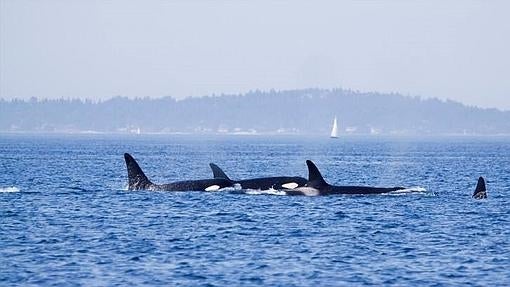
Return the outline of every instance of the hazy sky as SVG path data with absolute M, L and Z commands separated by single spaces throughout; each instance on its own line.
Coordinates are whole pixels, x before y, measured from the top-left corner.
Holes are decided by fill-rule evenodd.
M 510 109 L 510 1 L 255 1 L 214 1 L 210 0 L 154 1 L 10 0 L 0 0 L 0 97 L 9 99 L 35 97 L 56 98 L 61 97 L 103 99 L 118 95 L 133 97 L 198 96 L 214 93 L 235 93 L 258 89 L 289 89 L 313 87 L 331 88 L 340 87 L 366 91 L 397 92 L 407 95 L 448 98 L 472 105 Z

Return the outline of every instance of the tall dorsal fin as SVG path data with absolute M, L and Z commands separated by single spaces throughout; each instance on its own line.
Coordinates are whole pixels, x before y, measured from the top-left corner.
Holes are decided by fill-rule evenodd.
M 209 163 L 210 167 L 213 173 L 213 177 L 216 179 L 217 178 L 231 180 L 224 172 L 222 169 L 215 164 L 213 163 Z
M 485 181 L 483 177 L 479 177 L 477 185 L 475 190 L 472 196 L 473 197 L 477 199 L 482 199 L 487 198 L 486 186 Z
M 309 187 L 318 187 L 328 185 L 324 179 L 323 178 L 320 172 L 316 166 L 311 160 L 307 160 L 306 162 L 308 167 L 309 177 L 307 185 Z
M 130 154 L 126 153 L 124 154 L 128 175 L 128 190 L 134 190 L 147 189 L 153 184 L 146 176 L 134 158 Z

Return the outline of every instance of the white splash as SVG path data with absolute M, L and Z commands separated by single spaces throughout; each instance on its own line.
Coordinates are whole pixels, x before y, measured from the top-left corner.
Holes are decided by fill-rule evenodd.
M 18 192 L 20 191 L 20 189 L 16 187 L 0 187 L 0 193 L 4 193 L 5 191 L 5 193 Z
M 246 190 L 246 194 L 255 195 L 286 195 L 285 191 L 281 190 L 277 190 L 270 188 L 272 189 L 264 190 L 260 190 L 248 189 Z
M 410 188 L 400 189 L 402 190 L 393 191 L 387 194 L 396 195 L 402 194 L 417 193 L 427 193 L 427 189 L 423 187 L 408 187 Z
M 242 188 L 240 184 L 238 183 L 234 184 L 233 186 L 229 187 L 225 187 L 218 190 L 219 191 L 237 191 L 242 190 Z
M 423 187 L 411 187 L 409 188 L 407 188 L 396 192 L 427 192 L 427 189 Z

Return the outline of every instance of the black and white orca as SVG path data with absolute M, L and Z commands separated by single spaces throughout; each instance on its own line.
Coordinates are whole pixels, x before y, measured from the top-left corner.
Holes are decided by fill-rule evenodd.
M 308 160 L 306 162 L 308 167 L 309 177 L 307 184 L 303 187 L 299 187 L 292 190 L 285 190 L 287 195 L 300 195 L 315 196 L 322 195 L 345 194 L 382 194 L 405 189 L 406 188 L 400 187 L 393 187 L 387 188 L 377 187 L 355 186 L 334 186 L 327 183 L 316 166 L 312 161 Z
M 483 177 L 479 177 L 477 185 L 472 197 L 476 199 L 486 199 L 487 197 L 487 193 L 485 181 Z
M 141 190 L 164 191 L 215 191 L 227 187 L 231 187 L 232 185 L 231 181 L 219 178 L 215 179 L 188 180 L 184 181 L 180 181 L 164 184 L 155 184 L 150 181 L 144 173 L 134 158 L 129 154 L 125 152 L 124 156 L 127 168 L 128 176 L 128 190 Z
M 275 177 L 266 177 L 249 179 L 241 180 L 233 180 L 228 177 L 223 171 L 223 170 L 213 163 L 209 163 L 211 168 L 215 179 L 224 179 L 229 181 L 233 184 L 239 184 L 242 189 L 263 190 L 275 189 L 276 190 L 284 190 L 293 189 L 299 187 L 303 187 L 307 182 L 306 178 L 298 177 L 291 177 L 287 176 Z

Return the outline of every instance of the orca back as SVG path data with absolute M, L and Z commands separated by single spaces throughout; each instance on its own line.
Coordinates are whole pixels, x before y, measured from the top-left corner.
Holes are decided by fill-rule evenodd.
M 232 186 L 232 182 L 228 180 L 221 178 L 216 178 L 214 179 L 208 179 L 188 180 L 178 181 L 166 184 L 156 185 L 154 187 L 155 190 L 166 191 L 206 191 L 204 192 L 213 191 L 217 191 L 223 188 L 230 187 Z
M 283 176 L 279 177 L 268 177 L 256 178 L 236 181 L 238 182 L 244 190 L 245 189 L 265 190 L 272 189 L 280 190 L 283 189 L 293 189 L 297 187 L 303 186 L 307 183 L 306 179 L 299 177 L 292 177 Z
M 265 190 L 272 189 L 292 189 L 300 186 L 304 186 L 307 182 L 307 180 L 303 178 L 299 177 L 290 177 L 286 176 L 270 177 L 265 177 L 248 179 L 242 180 L 231 180 L 220 167 L 213 163 L 209 163 L 210 167 L 213 173 L 214 179 L 224 179 L 233 183 L 239 183 L 243 189 Z

